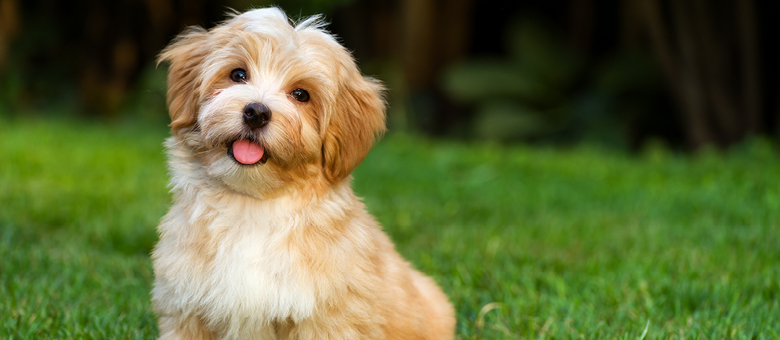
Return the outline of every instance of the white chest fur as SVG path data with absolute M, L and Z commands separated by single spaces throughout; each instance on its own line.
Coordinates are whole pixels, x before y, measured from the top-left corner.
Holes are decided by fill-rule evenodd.
M 205 274 L 206 283 L 211 289 L 205 294 L 204 298 L 211 310 L 223 310 L 229 315 L 239 315 L 266 320 L 283 320 L 289 317 L 296 321 L 311 316 L 315 307 L 315 293 L 311 283 L 301 279 L 301 273 L 307 269 L 301 267 L 297 255 L 285 245 L 286 228 L 293 229 L 297 227 L 290 225 L 285 226 L 273 225 L 268 221 L 260 221 L 239 226 L 231 225 L 229 220 L 220 218 L 214 221 L 214 229 L 227 228 L 218 232 L 224 236 L 220 239 L 210 270 Z
M 262 202 L 243 196 L 227 196 L 203 198 L 176 204 L 161 225 L 161 239 L 155 251 L 155 268 L 157 279 L 153 293 L 156 307 L 163 312 L 197 315 L 227 334 L 264 334 L 270 322 L 291 319 L 296 322 L 311 316 L 317 307 L 317 287 L 296 249 L 289 244 L 289 234 L 306 227 L 303 219 L 281 207 L 290 207 L 289 203 L 281 201 Z

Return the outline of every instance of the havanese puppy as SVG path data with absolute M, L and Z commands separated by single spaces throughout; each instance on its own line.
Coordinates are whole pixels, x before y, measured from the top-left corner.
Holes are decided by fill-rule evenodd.
M 169 63 L 168 98 L 172 135 L 166 142 L 174 204 L 159 226 L 160 239 L 152 254 L 156 279 L 152 293 L 153 307 L 159 315 L 160 339 L 453 339 L 455 326 L 454 311 L 442 289 L 400 257 L 395 247 L 350 188 L 350 175 L 385 128 L 383 88 L 378 81 L 362 76 L 349 52 L 328 33 L 317 16 L 293 25 L 281 10 L 269 7 L 238 14 L 212 29 L 191 28 L 179 35 L 160 55 L 159 61 Z

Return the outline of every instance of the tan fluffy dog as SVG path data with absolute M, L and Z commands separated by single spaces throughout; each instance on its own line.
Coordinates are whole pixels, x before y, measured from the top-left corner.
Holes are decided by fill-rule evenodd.
M 385 128 L 383 88 L 376 80 L 362 77 L 350 54 L 323 28 L 323 23 L 314 17 L 292 26 L 283 11 L 271 7 L 239 14 L 209 31 L 194 27 L 183 33 L 161 53 L 160 61 L 169 63 L 168 96 L 173 136 L 167 140 L 174 204 L 159 226 L 160 240 L 152 254 L 156 278 L 152 303 L 160 318 L 160 339 L 453 339 L 455 323 L 452 306 L 434 282 L 411 267 L 395 250 L 393 245 L 350 188 L 350 174 L 368 152 L 374 140 Z

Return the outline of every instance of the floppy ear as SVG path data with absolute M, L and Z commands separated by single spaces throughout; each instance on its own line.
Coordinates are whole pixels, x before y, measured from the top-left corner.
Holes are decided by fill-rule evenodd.
M 349 175 L 360 163 L 368 153 L 376 138 L 385 131 L 385 102 L 383 96 L 384 88 L 377 80 L 361 76 L 350 57 L 346 70 L 346 76 L 341 80 L 335 101 L 334 110 L 325 124 L 322 149 L 322 158 L 325 175 L 332 183 L 336 183 Z
M 158 59 L 158 63 L 169 62 L 169 68 L 167 82 L 167 100 L 171 121 L 170 126 L 174 135 L 183 129 L 193 126 L 197 120 L 199 97 L 199 90 L 201 81 L 200 76 L 202 61 L 209 51 L 206 42 L 208 35 L 207 31 L 199 27 L 191 27 L 182 33 L 169 45 L 162 51 Z

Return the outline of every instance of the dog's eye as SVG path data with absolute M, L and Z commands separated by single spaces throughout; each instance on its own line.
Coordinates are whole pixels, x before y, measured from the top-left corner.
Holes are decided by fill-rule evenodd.
M 230 74 L 230 78 L 233 82 L 242 83 L 246 83 L 247 81 L 247 72 L 243 69 L 238 68 L 240 69 L 234 69 Z
M 300 102 L 305 102 L 309 101 L 310 97 L 308 92 L 306 90 L 300 89 L 295 89 L 290 93 L 291 97 Z

